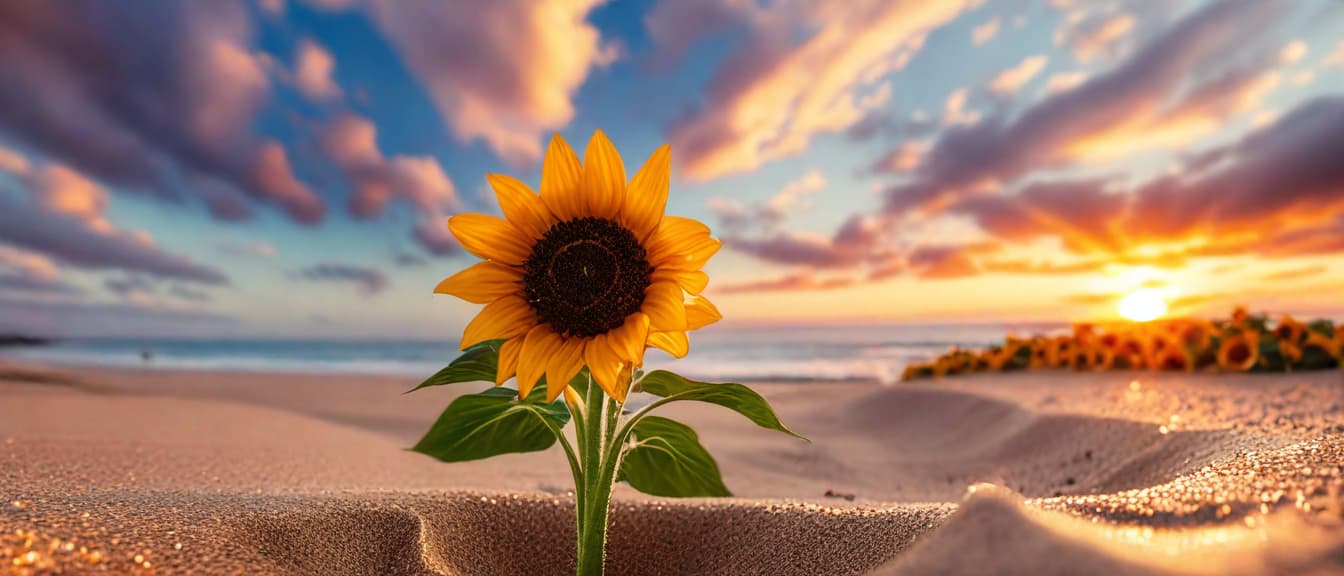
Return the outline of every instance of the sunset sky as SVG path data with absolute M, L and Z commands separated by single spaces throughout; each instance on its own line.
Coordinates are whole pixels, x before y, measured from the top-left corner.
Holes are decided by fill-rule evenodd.
M 704 220 L 727 245 L 709 264 L 711 296 L 730 324 L 1114 319 L 1117 298 L 1143 288 L 1157 290 L 1177 314 L 1220 315 L 1239 302 L 1275 312 L 1344 316 L 1344 3 L 1328 0 L 1291 2 L 1025 1 L 782 1 L 722 0 L 447 2 L 257 0 L 140 5 L 74 1 L 0 3 L 0 330 L 48 334 L 340 338 L 456 338 L 476 307 L 430 292 L 437 281 L 472 262 L 445 230 L 448 214 L 499 211 L 484 174 L 509 172 L 536 186 L 545 141 L 557 131 L 580 151 L 597 127 L 609 133 L 632 174 L 663 141 L 673 145 L 674 175 L 668 213 Z

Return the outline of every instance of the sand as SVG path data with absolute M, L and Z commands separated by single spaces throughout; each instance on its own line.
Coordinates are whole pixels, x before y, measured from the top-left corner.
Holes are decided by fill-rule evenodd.
M 655 499 L 618 486 L 612 518 L 610 574 L 1210 574 L 1331 573 L 1344 571 L 1344 436 L 1344 372 L 1265 376 L 1043 373 L 966 377 L 886 387 L 867 383 L 757 384 L 790 426 L 812 438 L 810 445 L 755 427 L 732 411 L 682 402 L 664 414 L 692 424 L 718 461 L 733 499 Z M 456 393 L 478 391 L 476 384 L 400 394 L 416 382 L 404 378 L 79 369 L 0 363 L 0 568 L 24 572 L 363 574 L 564 574 L 572 572 L 573 508 L 568 471 L 559 449 L 469 463 L 443 464 L 406 450 Z

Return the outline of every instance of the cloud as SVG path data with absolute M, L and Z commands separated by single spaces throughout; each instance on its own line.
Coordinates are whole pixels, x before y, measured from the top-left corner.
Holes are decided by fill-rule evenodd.
M 863 216 L 852 216 L 842 225 L 832 237 L 784 231 L 778 231 L 754 238 L 737 235 L 725 235 L 724 242 L 730 248 L 769 262 L 791 265 L 803 265 L 821 268 L 830 268 L 852 266 L 867 260 L 871 249 L 878 241 L 879 231 L 875 222 Z
M 67 283 L 60 278 L 55 264 L 42 255 L 6 246 L 0 244 L 0 292 L 47 294 L 76 294 L 83 291 L 77 287 Z
M 294 81 L 301 93 L 311 101 L 318 102 L 339 99 L 342 95 L 342 90 L 334 80 L 335 60 L 329 51 L 311 39 L 304 39 L 299 44 L 294 67 Z
M 856 283 L 855 279 L 843 276 L 819 277 L 809 273 L 798 273 L 771 279 L 730 284 L 715 288 L 714 292 L 725 295 L 731 294 L 791 291 L 812 291 L 829 290 L 850 287 Z
M 736 228 L 751 221 L 751 214 L 746 206 L 738 200 L 719 197 L 712 197 L 707 201 L 706 206 L 716 217 L 724 228 Z
M 429 262 L 420 255 L 414 253 L 398 251 L 394 255 L 394 261 L 399 267 L 408 268 L 425 266 Z
M 174 200 L 195 193 L 199 182 L 211 181 L 215 187 L 230 187 L 262 202 L 278 204 L 298 221 L 308 224 L 322 220 L 322 200 L 294 179 L 280 146 L 253 133 L 255 115 L 271 94 L 262 62 L 250 51 L 250 16 L 240 4 L 225 2 L 171 4 L 163 10 L 127 10 L 107 4 L 54 1 L 0 5 L 0 131 L 47 157 L 57 158 L 97 181 Z
M 121 230 L 108 221 L 103 214 L 107 201 L 106 192 L 82 175 L 64 166 L 48 164 L 32 171 L 26 181 L 24 195 L 17 190 L 0 190 L 0 240 L 71 265 L 97 269 L 117 269 L 207 284 L 228 284 L 228 279 L 223 272 L 158 247 L 146 232 Z
M 147 296 L 155 292 L 155 286 L 147 277 L 135 275 L 129 275 L 119 278 L 109 278 L 104 280 L 103 285 L 109 292 L 128 300 L 137 300 L 136 296 Z
M 374 20 L 430 96 L 454 136 L 462 141 L 481 140 L 502 157 L 516 163 L 537 161 L 541 156 L 540 144 L 543 134 L 566 126 L 576 113 L 572 99 L 592 70 L 610 63 L 617 56 L 613 45 L 605 44 L 598 29 L 586 19 L 599 2 L 595 0 L 506 1 L 482 3 L 432 2 L 402 2 L 395 0 L 373 0 L 370 5 Z
M 870 170 L 875 173 L 899 174 L 910 173 L 918 167 L 927 149 L 927 142 L 906 142 L 889 152 L 874 163 Z
M 1322 59 L 1320 66 L 1324 69 L 1328 69 L 1338 67 L 1344 67 L 1344 40 L 1340 40 L 1336 45 L 1332 51 Z
M 274 256 L 279 252 L 274 245 L 264 242 L 236 243 L 230 242 L 219 245 L 218 250 L 223 254 L 236 257 L 250 257 L 269 258 Z
M 191 308 L 125 303 L 86 302 L 68 299 L 42 299 L 0 296 L 0 330 L 28 334 L 38 334 L 59 337 L 124 337 L 128 334 L 159 334 L 168 335 L 189 334 L 202 328 L 216 330 L 223 326 L 236 323 L 236 319 L 215 313 Z
M 461 204 L 454 184 L 436 159 L 430 156 L 395 156 L 387 159 L 377 146 L 377 128 L 371 121 L 360 116 L 346 113 L 335 117 L 321 134 L 321 149 L 342 172 L 350 187 L 349 212 L 357 218 L 368 219 L 378 217 L 391 200 L 405 201 L 415 209 L 420 220 L 414 237 L 427 249 L 436 254 L 450 254 L 456 252 L 457 244 L 447 238 L 446 232 L 440 236 L 426 228 L 432 226 L 445 228 L 446 214 L 460 210 Z
M 1018 65 L 1005 70 L 994 76 L 990 83 L 991 90 L 997 93 L 1004 94 L 1016 93 L 1028 82 L 1043 70 L 1048 61 L 1044 55 L 1034 55 L 1023 59 Z
M 1300 40 L 1294 40 L 1283 46 L 1279 53 L 1280 61 L 1285 64 L 1293 64 L 1303 59 L 1309 53 L 1309 48 L 1306 43 Z
M 973 28 L 971 35 L 973 44 L 977 46 L 987 43 L 997 35 L 1001 23 L 999 18 L 995 18 Z
M 944 104 L 943 120 L 945 124 L 974 124 L 979 120 L 980 116 L 978 112 L 964 110 L 969 92 L 964 88 L 959 88 L 950 93 Z
M 1127 187 L 1107 178 L 1034 182 L 1011 196 L 969 196 L 947 207 L 949 213 L 969 217 L 980 229 L 1003 241 L 1022 242 L 1056 237 L 1067 252 L 1084 255 L 1103 255 L 1106 261 L 1181 264 L 1189 257 L 1254 255 L 1274 257 L 1344 253 L 1344 168 L 1335 159 L 1344 155 L 1344 97 L 1326 96 L 1300 104 L 1273 124 L 1205 154 L 1187 170 Z
M 1177 23 L 1123 63 L 1069 91 L 1046 97 L 1014 117 L 995 116 L 969 126 L 951 126 L 935 141 L 911 181 L 889 189 L 886 208 L 891 214 L 936 207 L 986 184 L 1004 185 L 1034 171 L 1047 170 L 1090 160 L 1123 156 L 1135 151 L 1184 145 L 1224 124 L 1228 115 L 1249 109 L 1275 76 L 1258 67 L 1236 67 L 1216 74 L 1209 70 L 1212 62 L 1241 62 L 1237 57 L 1255 46 L 1237 31 L 1247 24 L 1272 22 L 1277 9 L 1271 4 L 1228 2 L 1207 6 Z M 1198 83 L 1190 83 L 1195 70 L 1201 72 Z
M 298 277 L 312 282 L 328 282 L 351 283 L 355 285 L 363 295 L 370 296 L 378 294 L 388 286 L 389 281 L 385 273 L 375 268 L 357 266 L 328 262 L 324 262 L 298 271 Z
M 753 169 L 767 162 L 801 153 L 816 134 L 845 131 L 890 99 L 890 85 L 884 80 L 920 50 L 927 33 L 952 20 L 962 9 L 962 3 L 946 1 L 847 2 L 835 1 L 796 5 L 786 2 L 752 6 L 741 24 L 743 39 L 715 71 L 702 106 L 670 125 L 669 136 L 683 173 L 692 180 L 706 180 Z M 698 10 L 698 3 L 662 0 L 659 11 Z
M 185 285 L 175 284 L 169 288 L 169 295 L 183 301 L 188 302 L 204 303 L 212 301 L 213 297 L 207 292 L 195 289 Z
M 1046 84 L 1045 93 L 1047 96 L 1069 91 L 1077 87 L 1087 80 L 1088 76 L 1086 72 L 1075 71 L 1071 72 L 1053 74 L 1049 77 Z
M 810 170 L 801 177 L 786 184 L 782 190 L 767 201 L 762 207 L 762 213 L 766 218 L 777 221 L 782 220 L 795 210 L 804 208 L 809 205 L 805 203 L 807 197 L 826 188 L 827 182 L 825 178 L 818 170 Z
M 286 8 L 286 0 L 258 0 L 258 5 L 267 16 L 274 17 L 283 16 Z
M 699 41 L 749 20 L 755 7 L 751 1 L 713 0 L 682 0 L 674 1 L 664 0 L 656 3 L 648 12 L 643 20 L 652 44 L 658 48 L 648 58 L 654 68 L 666 69 L 682 61 L 687 51 Z
M 1344 96 L 1324 96 L 1301 104 L 1270 126 L 1250 134 L 1230 146 L 1217 151 L 1218 167 L 1200 174 L 1164 178 L 1148 183 L 1137 191 L 1131 225 L 1138 227 L 1133 231 L 1158 240 L 1194 235 L 1230 239 L 1239 234 L 1254 233 L 1266 238 L 1281 233 L 1295 236 L 1296 243 L 1304 242 L 1314 230 L 1329 231 L 1340 225 L 1328 221 L 1344 213 L 1344 166 L 1337 159 L 1344 156 Z M 1275 250 L 1275 246 L 1267 245 L 1258 250 Z
M 1274 282 L 1298 280 L 1299 279 L 1317 276 L 1324 274 L 1328 269 L 1325 265 L 1308 266 L 1281 270 L 1262 276 L 1261 280 Z
M 1056 43 L 1066 45 L 1078 61 L 1087 62 L 1099 56 L 1116 56 L 1125 40 L 1135 28 L 1136 21 L 1134 17 L 1126 12 L 1109 13 L 1098 11 L 1085 14 L 1071 21 L 1057 31 L 1055 37 Z
M 984 243 L 974 244 L 934 245 L 917 246 L 906 255 L 906 264 L 918 277 L 926 279 L 952 279 L 977 275 L 982 271 L 977 261 L 977 256 L 996 251 L 997 245 Z

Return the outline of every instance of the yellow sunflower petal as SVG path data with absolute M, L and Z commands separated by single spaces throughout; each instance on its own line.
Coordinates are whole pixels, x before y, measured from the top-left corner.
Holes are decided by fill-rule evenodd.
M 617 379 L 624 362 L 608 343 L 608 335 L 602 334 L 596 336 L 586 344 L 584 354 L 586 363 L 594 379 L 603 390 L 615 398 L 617 389 Z
M 663 145 L 654 152 L 630 182 L 622 215 L 623 223 L 641 240 L 646 238 L 656 229 L 663 216 L 670 187 L 670 145 Z
M 582 367 L 584 362 L 584 356 L 585 340 L 580 338 L 562 338 L 561 344 L 550 357 L 546 367 L 547 387 L 547 401 L 551 402 L 558 398 Z
M 677 358 L 683 358 L 689 353 L 689 340 L 686 332 L 680 331 L 673 331 L 671 332 L 654 332 L 649 334 L 647 341 L 648 345 L 662 350 Z
M 689 293 L 698 294 L 705 289 L 709 281 L 708 273 L 698 270 L 679 270 L 667 267 L 655 269 L 650 278 L 651 282 L 673 282 Z
M 722 318 L 721 314 L 711 301 L 702 296 L 697 296 L 690 302 L 685 304 L 686 316 L 687 330 L 695 330 L 714 323 L 718 321 Z
M 669 216 L 662 219 L 657 229 L 646 245 L 649 263 L 656 268 L 668 268 L 682 270 L 698 270 L 721 246 L 721 242 L 711 237 L 709 228 L 702 223 L 691 219 Z
M 522 271 L 519 269 L 491 261 L 484 261 L 471 266 L 441 281 L 434 289 L 434 293 L 453 295 L 469 302 L 480 304 L 488 304 L 506 295 L 518 293 L 521 288 Z
M 581 189 L 587 201 L 590 215 L 600 218 L 615 219 L 620 212 L 626 196 L 626 177 L 622 160 L 618 152 L 602 130 L 597 130 L 591 139 L 585 153 L 582 185 Z
M 553 221 L 553 217 L 543 201 L 524 183 L 511 176 L 499 174 L 488 174 L 486 178 L 495 192 L 502 211 L 507 220 L 532 239 L 537 239 L 548 229 Z
M 531 244 L 520 230 L 504 219 L 488 215 L 471 213 L 454 215 L 448 221 L 449 228 L 462 246 L 469 252 L 483 259 L 492 260 L 511 265 L 520 265 L 530 253 Z
M 650 317 L 650 331 L 674 331 L 686 329 L 686 312 L 684 304 L 684 294 L 681 288 L 672 282 L 657 282 L 652 284 L 646 289 L 644 302 L 641 308 L 642 312 Z
M 651 320 L 646 314 L 639 312 L 630 315 L 622 326 L 615 329 L 608 333 L 608 344 L 623 361 L 633 366 L 642 366 L 643 354 Z
M 583 168 L 577 156 L 562 137 L 558 133 L 553 136 L 544 159 L 541 186 L 541 199 L 558 220 L 568 220 L 587 214 L 586 202 L 581 192 L 580 186 L 583 175 Z
M 523 299 L 515 295 L 510 295 L 501 298 L 487 305 L 465 328 L 461 343 L 462 350 L 484 341 L 499 338 L 512 338 L 526 332 L 536 324 L 533 310 Z
M 544 373 L 549 359 L 562 343 L 562 337 L 552 331 L 548 325 L 541 324 L 532 328 L 527 334 L 520 351 L 517 369 L 517 380 L 520 397 L 525 398 L 530 394 L 536 383 Z
M 611 391 L 612 395 L 618 402 L 623 404 L 627 400 L 628 393 L 633 381 L 633 373 L 635 369 L 632 364 L 627 363 L 622 365 L 619 375 L 617 377 L 615 389 Z
M 515 374 L 517 370 L 518 362 L 525 336 L 526 334 L 514 337 L 504 342 L 501 346 L 498 352 L 498 364 L 496 380 L 496 386 L 501 385 Z

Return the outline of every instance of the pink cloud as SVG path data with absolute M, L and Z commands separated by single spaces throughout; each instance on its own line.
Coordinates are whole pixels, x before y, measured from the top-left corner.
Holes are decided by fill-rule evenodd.
M 307 99 L 318 102 L 339 99 L 342 94 L 342 88 L 334 81 L 335 60 L 329 51 L 311 39 L 306 39 L 299 43 L 294 70 L 294 82 Z
M 454 184 L 434 157 L 397 155 L 388 159 L 378 147 L 376 126 L 368 119 L 349 113 L 335 117 L 323 131 L 320 140 L 322 150 L 342 172 L 351 189 L 349 207 L 351 214 L 360 218 L 373 218 L 379 215 L 391 200 L 402 200 L 414 207 L 421 218 L 421 227 L 431 226 L 445 229 L 442 234 L 436 234 L 428 228 L 417 229 L 416 236 L 421 244 L 440 254 L 452 252 L 457 244 L 449 240 L 444 222 L 448 213 L 460 210 L 461 203 Z
M 26 182 L 28 201 L 15 194 L 0 194 L 0 240 L 18 248 L 65 264 L 94 269 L 116 269 L 209 284 L 228 284 L 228 278 L 218 270 L 162 249 L 144 231 L 120 229 L 109 222 L 104 213 L 107 203 L 107 193 L 80 173 L 59 165 L 44 165 L 34 170 Z M 31 272 L 47 267 L 29 256 L 23 259 L 11 257 L 6 260 Z
M 371 6 L 373 18 L 433 100 L 451 132 L 461 141 L 483 141 L 500 156 L 515 163 L 537 161 L 540 157 L 543 134 L 566 126 L 575 114 L 572 98 L 592 70 L 610 63 L 617 55 L 614 46 L 604 43 L 597 28 L 587 21 L 588 14 L 601 2 L 594 0 L 505 1 L 481 3 L 434 2 L 403 2 L 392 0 L 374 0 Z

